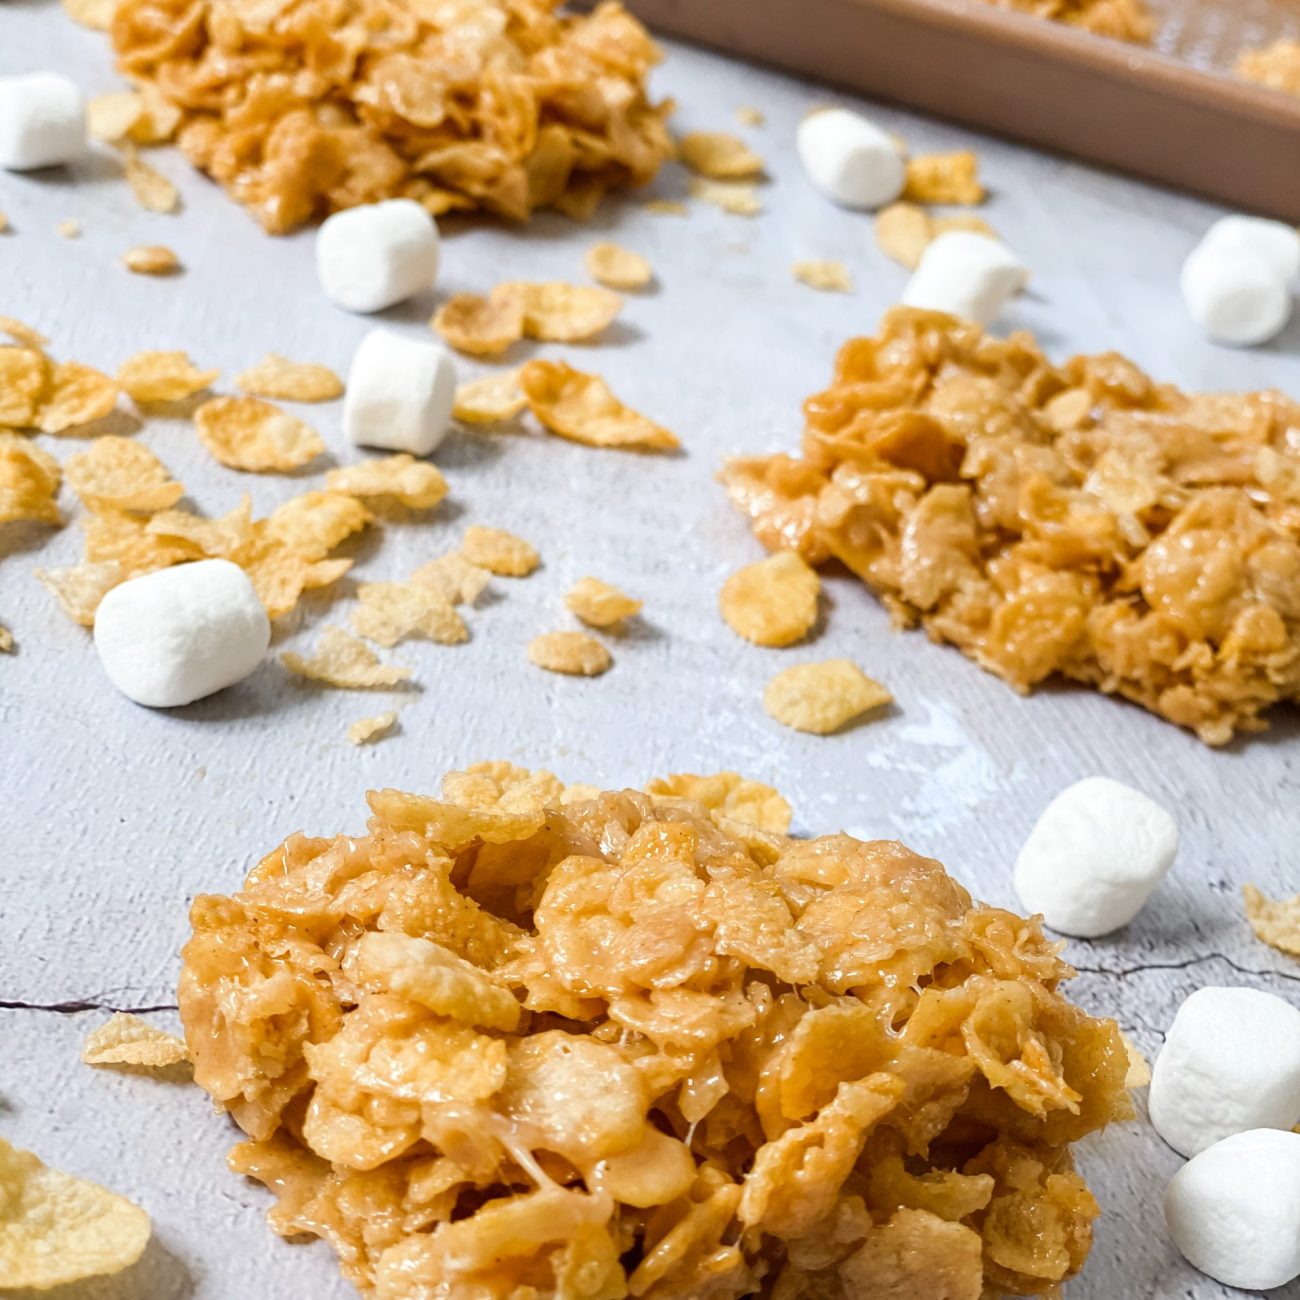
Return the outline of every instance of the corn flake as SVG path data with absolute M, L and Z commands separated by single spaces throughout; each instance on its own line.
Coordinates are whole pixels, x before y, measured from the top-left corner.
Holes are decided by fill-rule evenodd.
M 861 715 L 891 702 L 893 697 L 888 690 L 865 675 L 848 659 L 836 659 L 797 665 L 778 673 L 769 682 L 763 694 L 764 708 L 775 720 L 793 729 L 818 734 L 830 734 Z
M 118 1273 L 138 1261 L 151 1235 L 149 1216 L 130 1201 L 91 1182 L 49 1168 L 32 1153 L 16 1148 L 0 1137 L 0 1272 L 6 1288 L 49 1289 L 87 1278 Z
M 735 115 L 737 122 L 744 126 L 755 127 L 762 126 L 766 120 L 764 112 L 756 106 L 738 106 L 735 110 Z
M 1245 914 L 1256 937 L 1273 948 L 1290 955 L 1300 957 L 1300 894 L 1287 899 L 1273 900 L 1252 884 L 1245 884 L 1243 888 Z
M 368 526 L 374 520 L 371 513 L 355 496 L 335 491 L 313 491 L 283 502 L 266 520 L 262 528 L 265 534 L 281 542 L 305 561 L 315 562 L 323 559 L 346 538 Z
M 133 355 L 119 367 L 117 381 L 132 400 L 142 404 L 182 401 L 207 389 L 219 376 L 218 370 L 199 370 L 184 351 L 145 351 Z
M 323 629 L 314 653 L 309 658 L 288 650 L 280 657 L 290 671 L 306 678 L 344 689 L 393 688 L 411 677 L 411 670 L 405 666 L 383 664 L 371 648 L 342 628 L 330 625 Z
M 754 217 L 763 211 L 763 204 L 755 186 L 747 182 L 718 181 L 692 175 L 688 183 L 688 192 L 691 198 L 707 203 L 733 215 Z
M 646 212 L 658 215 L 687 216 L 689 212 L 688 206 L 680 200 L 665 198 L 653 198 L 645 201 L 642 206 Z
M 65 239 L 70 240 L 79 239 L 82 233 L 82 226 L 78 220 L 71 218 L 66 218 L 57 223 L 55 227 L 56 234 Z
M 547 429 L 561 437 L 590 446 L 645 451 L 671 450 L 681 446 L 675 435 L 623 404 L 600 378 L 579 371 L 560 361 L 533 360 L 522 366 L 520 383 L 532 413 Z
M 851 293 L 854 289 L 853 278 L 846 264 L 839 260 L 811 260 L 792 263 L 791 271 L 796 280 L 820 291 Z
M 0 623 L 0 653 L 9 654 L 13 653 L 15 646 L 15 639 L 11 631 L 4 625 Z
M 430 587 L 452 605 L 466 604 L 473 605 L 489 584 L 491 575 L 488 570 L 470 562 L 461 552 L 450 552 L 424 564 L 410 576 L 411 583 Z
M 518 281 L 501 285 L 495 291 L 516 297 L 522 302 L 524 314 L 523 328 L 525 336 L 540 341 L 563 342 L 586 342 L 602 333 L 620 312 L 623 301 L 620 295 L 598 286 L 578 285 L 561 282 L 530 282 Z
M 325 483 L 327 490 L 364 498 L 389 498 L 408 509 L 425 510 L 435 508 L 448 493 L 448 484 L 439 470 L 427 461 L 418 461 L 408 453 L 399 453 L 389 457 L 365 461 L 353 466 L 336 468 L 327 473 Z
M 694 132 L 682 137 L 679 143 L 679 155 L 682 162 L 697 175 L 716 180 L 735 180 L 750 179 L 761 175 L 764 169 L 764 160 L 735 135 L 722 132 Z
M 185 494 L 183 485 L 173 480 L 163 463 L 149 448 L 131 438 L 111 435 L 98 437 L 88 449 L 69 457 L 63 467 L 67 482 L 90 510 L 110 509 L 151 513 L 171 507 Z
M 125 139 L 144 111 L 144 98 L 138 91 L 119 91 L 93 97 L 86 103 L 86 124 L 88 133 L 92 138 L 109 143 L 115 143 Z
M 15 428 L 31 427 L 35 425 L 37 414 L 50 388 L 53 366 L 40 349 L 39 343 L 31 346 L 0 346 L 0 427 Z M 12 322 L 15 327 L 20 322 Z
M 874 230 L 878 248 L 893 260 L 910 269 L 915 269 L 928 245 L 941 234 L 953 230 L 962 230 L 997 238 L 995 230 L 981 218 L 970 214 L 934 217 L 913 202 L 897 202 L 881 210 L 876 216 Z
M 775 788 L 746 778 L 735 772 L 728 771 L 709 775 L 682 773 L 652 780 L 645 787 L 647 793 L 656 796 L 692 801 L 733 821 L 755 826 L 761 830 L 784 834 L 789 830 L 792 814 L 791 805 Z
M 45 348 L 49 340 L 37 330 L 14 317 L 0 314 L 0 332 L 16 341 L 24 347 L 39 352 Z
M 525 313 L 522 296 L 499 287 L 486 297 L 473 294 L 458 294 L 441 306 L 430 321 L 431 327 L 459 352 L 474 356 L 496 356 L 524 337 Z
M 58 434 L 90 424 L 110 414 L 115 407 L 119 391 L 118 383 L 108 376 L 90 367 L 74 362 L 61 362 L 54 365 L 50 374 L 50 390 L 36 414 L 35 426 L 43 433 Z
M 612 656 L 606 647 L 585 632 L 561 631 L 538 635 L 528 646 L 528 659 L 535 665 L 551 672 L 589 677 L 603 674 L 612 665 Z
M 275 353 L 268 353 L 258 364 L 235 375 L 235 383 L 246 394 L 258 397 L 312 403 L 330 401 L 340 396 L 344 390 L 343 383 L 334 372 L 324 365 L 308 363 L 295 363 Z
M 820 583 L 817 575 L 797 553 L 781 551 L 731 574 L 721 590 L 719 604 L 723 618 L 737 634 L 757 644 L 770 647 L 784 647 L 799 641 L 813 628 L 817 618 Z
M 319 435 L 301 420 L 260 399 L 249 397 L 219 397 L 202 404 L 193 416 L 199 439 L 217 461 L 230 468 L 251 472 L 288 472 L 306 465 L 325 451 L 325 444 Z
M 73 21 L 85 27 L 99 31 L 109 31 L 113 16 L 119 0 L 62 0 L 63 9 Z
M 134 145 L 128 143 L 124 149 L 124 168 L 127 181 L 139 204 L 148 211 L 165 214 L 175 212 L 180 204 L 180 195 L 173 183 L 138 157 Z
M 612 242 L 604 241 L 591 246 L 584 256 L 584 264 L 589 274 L 600 284 L 616 290 L 636 290 L 646 287 L 654 278 L 653 268 L 648 260 L 641 254 Z
M 463 423 L 498 423 L 514 419 L 525 409 L 527 402 L 520 386 L 520 369 L 516 369 L 487 375 L 460 385 L 456 389 L 452 417 Z
M 163 245 L 135 246 L 122 255 L 123 266 L 133 273 L 161 277 L 176 274 L 182 269 L 179 258 L 173 250 Z
M 358 719 L 348 726 L 347 738 L 355 747 L 373 743 L 393 733 L 397 722 L 397 712 L 389 711 L 378 715 Z
M 62 475 L 58 462 L 48 453 L 24 436 L 0 429 L 0 524 L 19 521 L 33 521 L 54 524 L 62 522 L 56 501 Z
M 915 203 L 932 203 L 966 205 L 978 205 L 984 201 L 986 193 L 978 178 L 978 159 L 972 151 L 916 155 L 908 159 L 906 166 L 906 176 L 902 199 Z
M 136 1015 L 118 1012 L 88 1035 L 82 1050 L 82 1063 L 94 1066 L 126 1066 L 164 1069 L 188 1060 L 188 1051 L 183 1039 L 155 1027 Z
M 115 559 L 99 562 L 87 561 L 76 565 L 48 570 L 36 569 L 35 575 L 55 596 L 66 613 L 78 624 L 88 627 L 93 626 L 96 610 L 104 595 L 128 576 L 124 566 Z
M 1120 1036 L 1127 1055 L 1128 1064 L 1123 1086 L 1130 1090 L 1148 1086 L 1151 1081 L 1151 1069 L 1149 1063 L 1139 1048 L 1121 1031 Z
M 536 548 L 523 539 L 505 530 L 472 524 L 466 529 L 462 544 L 463 555 L 470 563 L 498 576 L 523 577 L 532 573 L 540 564 L 540 556 Z
M 411 583 L 380 582 L 361 585 L 358 590 L 359 606 L 352 612 L 350 622 L 358 634 L 388 649 L 407 636 L 419 635 L 442 645 L 458 644 L 468 640 L 468 630 L 454 607 L 429 585 Z
M 591 626 L 605 628 L 613 626 L 628 618 L 635 616 L 643 607 L 643 602 L 629 596 L 618 588 L 594 577 L 588 576 L 581 579 L 570 589 L 565 598 L 565 604 L 581 621 Z

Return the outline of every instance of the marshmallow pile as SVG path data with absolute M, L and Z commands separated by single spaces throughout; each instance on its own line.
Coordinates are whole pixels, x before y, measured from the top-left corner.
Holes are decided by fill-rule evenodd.
M 88 147 L 83 99 L 76 85 L 66 77 L 52 72 L 37 72 L 30 74 L 0 77 L 0 167 L 14 171 L 26 171 L 71 162 L 82 156 Z
M 1300 271 L 1300 232 L 1285 223 L 1244 216 L 1230 216 L 1215 222 L 1183 264 L 1180 280 L 1182 294 L 1189 314 L 1212 341 L 1244 347 L 1262 343 L 1276 336 L 1287 325 L 1292 309 L 1291 283 Z

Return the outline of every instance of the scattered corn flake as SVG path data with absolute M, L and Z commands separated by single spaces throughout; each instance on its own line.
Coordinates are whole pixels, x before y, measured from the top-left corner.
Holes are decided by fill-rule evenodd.
M 452 605 L 464 604 L 473 605 L 489 584 L 491 575 L 488 570 L 470 562 L 461 552 L 450 552 L 424 564 L 411 575 L 410 582 L 431 588 Z
M 606 647 L 585 632 L 562 631 L 543 634 L 533 639 L 529 646 L 528 656 L 531 663 L 550 672 L 588 677 L 602 675 L 612 665 L 612 657 Z
M 122 565 L 128 577 L 192 559 L 203 558 L 203 551 L 196 545 L 153 528 L 153 520 L 121 511 L 105 510 L 98 513 L 86 513 L 80 520 L 84 533 L 84 555 L 86 560 L 94 562 L 115 561 Z M 185 512 L 165 511 L 154 519 Z
M 108 31 L 119 0 L 62 0 L 63 9 L 73 21 L 85 27 L 99 31 Z
M 373 521 L 373 515 L 354 495 L 336 491 L 312 491 L 283 502 L 264 522 L 262 527 L 265 534 L 278 540 L 307 562 L 312 563 L 323 559 L 347 537 L 363 529 Z
M 1300 957 L 1300 895 L 1278 900 L 1271 899 L 1252 884 L 1245 884 L 1243 890 L 1245 915 L 1256 937 L 1273 948 L 1293 956 Z
M 33 521 L 52 524 L 60 524 L 61 518 L 56 501 L 61 479 L 60 467 L 54 457 L 26 437 L 0 429 L 0 524 L 19 521 Z
M 855 289 L 852 276 L 846 264 L 840 260 L 811 260 L 792 263 L 791 271 L 795 279 L 819 291 L 851 293 Z
M 37 346 L 0 346 L 0 427 L 21 428 L 34 426 L 39 408 L 50 390 L 53 365 Z
M 0 314 L 0 332 L 22 344 L 24 348 L 34 350 L 39 352 L 47 346 L 49 340 L 38 331 L 16 318 Z
M 955 214 L 932 218 L 935 236 L 951 231 L 963 231 L 977 234 L 996 239 L 998 235 L 995 229 L 984 219 L 974 214 Z
M 405 507 L 415 510 L 425 510 L 435 508 L 447 495 L 449 485 L 437 467 L 425 461 L 417 461 L 410 453 L 398 453 L 392 456 L 365 461 L 352 466 L 336 468 L 326 474 L 325 485 L 327 490 L 364 498 L 390 498 Z
M 107 434 L 95 439 L 87 449 L 68 458 L 63 467 L 66 480 L 88 508 L 97 511 L 105 509 L 151 513 L 172 507 L 184 494 L 184 485 L 173 480 L 160 459 L 146 446 L 131 438 Z
M 560 361 L 533 360 L 521 367 L 520 384 L 532 413 L 547 429 L 559 436 L 589 446 L 646 451 L 670 450 L 681 446 L 675 435 L 623 404 L 599 377 L 583 373 Z
M 830 734 L 861 715 L 888 703 L 894 698 L 888 690 L 864 674 L 857 666 L 847 659 L 833 659 L 796 665 L 776 674 L 768 683 L 763 696 L 764 706 L 769 715 L 782 724 L 794 729 L 815 734 Z
M 1120 1036 L 1128 1058 L 1128 1064 L 1123 1086 L 1130 1090 L 1148 1086 L 1151 1081 L 1151 1071 L 1149 1063 L 1141 1051 L 1122 1030 Z
M 84 561 L 76 565 L 46 570 L 36 569 L 35 577 L 53 593 L 66 613 L 78 624 L 88 627 L 93 626 L 96 610 L 104 595 L 128 576 L 123 564 L 113 560 L 98 562 Z
M 281 655 L 282 661 L 290 671 L 306 678 L 344 689 L 358 689 L 391 688 L 411 678 L 411 669 L 401 665 L 382 663 L 373 650 L 361 640 L 339 627 L 328 624 L 323 630 L 313 654 L 309 658 L 288 650 Z
M 544 282 L 515 281 L 500 286 L 494 291 L 516 296 L 523 303 L 525 336 L 540 341 L 576 343 L 588 341 L 603 332 L 619 313 L 624 302 L 619 294 L 598 286 L 578 285 L 560 281 Z
M 184 351 L 144 351 L 131 356 L 118 368 L 117 381 L 134 402 L 147 404 L 182 401 L 208 388 L 220 376 L 217 370 L 199 370 Z
M 91 1182 L 50 1168 L 32 1153 L 16 1148 L 0 1137 L 0 1276 L 6 1289 L 34 1288 L 44 1290 L 92 1277 L 115 1274 L 135 1263 L 141 1256 L 152 1232 L 149 1216 L 130 1201 Z
M 747 182 L 717 181 L 692 175 L 688 183 L 688 192 L 692 198 L 713 205 L 728 213 L 749 217 L 758 215 L 764 208 L 755 185 Z
M 245 393 L 252 396 L 309 403 L 330 401 L 340 396 L 344 390 L 343 382 L 331 369 L 323 365 L 310 363 L 297 363 L 275 353 L 269 353 L 257 364 L 235 375 L 235 383 Z
M 10 222 L 7 214 L 3 212 L 0 212 L 0 234 L 7 233 L 10 228 Z
M 0 653 L 11 654 L 14 650 L 15 644 L 15 640 L 11 631 L 4 625 L 0 623 Z
M 377 582 L 360 585 L 357 593 L 359 604 L 352 612 L 350 619 L 353 629 L 360 635 L 386 648 L 390 648 L 405 637 L 418 635 L 442 645 L 465 643 L 469 635 L 465 623 L 449 601 L 429 585 L 417 583 Z
M 165 214 L 175 212 L 180 205 L 180 195 L 173 183 L 147 163 L 140 159 L 132 142 L 124 146 L 124 168 L 127 181 L 139 204 L 148 211 Z
M 569 610 L 584 623 L 594 627 L 607 628 L 636 615 L 643 607 L 642 601 L 629 596 L 618 588 L 592 576 L 587 576 L 576 582 L 565 597 L 565 603 Z
M 66 218 L 56 224 L 55 229 L 56 234 L 65 239 L 74 240 L 81 236 L 82 228 L 79 222 L 72 218 Z
M 458 294 L 451 298 L 436 311 L 430 322 L 431 327 L 442 336 L 451 347 L 465 354 L 475 356 L 492 356 L 499 355 L 524 336 L 525 311 L 521 295 L 505 291 L 499 286 L 486 297 L 474 294 Z
M 689 212 L 688 206 L 683 201 L 666 198 L 652 198 L 644 201 L 642 207 L 647 212 L 659 215 L 687 216 Z
M 303 421 L 260 399 L 249 397 L 218 397 L 205 402 L 193 415 L 199 439 L 217 461 L 230 468 L 256 473 L 292 471 L 309 463 L 325 451 L 325 444 L 321 437 Z
M 735 109 L 736 120 L 743 126 L 756 127 L 764 125 L 766 120 L 765 113 L 760 109 L 754 106 L 742 105 Z
M 360 746 L 375 742 L 393 733 L 397 720 L 397 713 L 393 710 L 378 715 L 357 719 L 348 727 L 347 738 L 354 746 Z
M 82 1063 L 94 1066 L 113 1066 L 118 1065 L 162 1069 L 176 1065 L 190 1059 L 185 1042 L 177 1036 L 157 1028 L 136 1015 L 118 1012 L 88 1035 L 82 1050 Z
M 914 203 L 897 202 L 881 210 L 876 216 L 874 229 L 877 245 L 887 256 L 909 269 L 915 269 L 926 247 L 939 235 L 951 230 L 961 230 L 996 238 L 996 231 L 983 219 L 972 214 L 964 214 L 935 217 Z
M 460 385 L 456 389 L 452 417 L 463 423 L 496 423 L 511 420 L 520 414 L 527 404 L 519 384 L 520 370 L 517 368 L 487 375 Z
M 130 271 L 136 274 L 155 276 L 169 276 L 177 273 L 182 269 L 179 257 L 172 249 L 162 245 L 147 245 L 130 248 L 122 257 L 122 264 Z
M 271 619 L 278 618 L 294 610 L 304 591 L 331 585 L 349 571 L 353 562 L 349 559 L 330 559 L 308 562 L 280 540 L 255 533 L 253 541 L 246 549 L 231 557 L 243 568 Z
M 907 160 L 905 186 L 901 197 L 905 202 L 977 205 L 984 201 L 986 193 L 978 178 L 978 159 L 972 151 L 954 151 L 956 152 L 915 155 Z
M 144 98 L 138 91 L 129 90 L 113 92 L 93 97 L 86 104 L 86 124 L 88 133 L 92 138 L 109 143 L 115 143 L 125 139 L 144 111 Z
M 119 391 L 118 381 L 93 368 L 76 362 L 61 362 L 54 365 L 50 373 L 50 390 L 36 414 L 35 426 L 43 433 L 58 434 L 90 424 L 108 415 L 115 408 Z
M 761 175 L 764 169 L 764 160 L 735 135 L 723 132 L 692 132 L 679 140 L 679 157 L 686 167 L 700 176 L 715 180 L 736 180 L 751 179 Z
M 820 584 L 817 573 L 794 551 L 780 551 L 733 573 L 723 585 L 719 597 L 719 609 L 728 626 L 740 636 L 756 644 L 769 647 L 784 647 L 801 640 L 816 624 Z
M 602 285 L 619 290 L 633 290 L 644 288 L 653 280 L 654 274 L 651 264 L 643 255 L 609 241 L 603 241 L 591 246 L 584 255 L 584 264 L 589 274 Z
M 532 545 L 523 539 L 505 530 L 472 524 L 465 531 L 462 546 L 463 555 L 469 562 L 498 576 L 523 577 L 532 573 L 540 564 L 540 555 Z
M 790 803 L 771 786 L 742 777 L 739 773 L 729 771 L 708 775 L 682 773 L 652 780 L 644 788 L 650 795 L 694 801 L 732 820 L 755 826 L 762 830 L 783 834 L 789 830 L 792 814 Z
M 245 493 L 239 505 L 219 518 L 208 519 L 186 510 L 167 510 L 154 515 L 144 526 L 144 531 L 152 536 L 190 545 L 202 556 L 232 558 L 250 546 L 254 539 L 255 528 L 252 520 L 251 499 Z M 269 520 L 259 524 L 263 530 L 269 531 Z

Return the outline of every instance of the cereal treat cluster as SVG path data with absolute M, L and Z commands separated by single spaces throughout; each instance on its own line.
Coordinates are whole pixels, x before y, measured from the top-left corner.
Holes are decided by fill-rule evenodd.
M 1150 44 L 1155 33 L 1155 21 L 1144 0 L 988 0 L 1000 7 L 1012 9 L 1080 28 L 1091 33 L 1137 44 Z
M 1300 405 L 1279 393 L 1189 394 L 1156 383 L 1117 353 L 1081 356 L 1055 367 L 1026 333 L 1001 340 L 943 314 L 896 308 L 884 318 L 879 336 L 848 341 L 838 355 L 831 387 L 806 401 L 803 454 L 732 459 L 721 474 L 730 494 L 769 549 L 793 549 L 814 565 L 838 559 L 880 596 L 900 627 L 922 623 L 935 640 L 949 642 L 1023 693 L 1056 674 L 1129 698 L 1216 745 L 1265 726 L 1264 711 L 1300 692 Z
M 1071 1163 L 1070 1142 L 1129 1113 L 1126 1051 L 1115 1023 L 1086 1016 L 1057 991 L 1070 971 L 1034 920 L 973 903 L 940 865 L 892 842 L 786 838 L 789 808 L 774 792 L 733 776 L 686 780 L 709 805 L 676 794 L 600 793 L 497 763 L 448 776 L 442 798 L 374 791 L 365 836 L 292 837 L 254 868 L 239 894 L 196 899 L 180 988 L 181 1013 L 198 1081 L 247 1133 L 229 1163 L 275 1190 L 274 1229 L 329 1240 L 348 1279 L 380 1300 L 462 1297 L 666 1298 L 906 1296 L 974 1300 L 991 1293 L 1048 1294 L 1083 1265 L 1098 1207 Z
M 670 105 L 651 105 L 645 94 L 645 76 L 660 54 L 642 26 L 616 3 L 601 3 L 589 16 L 558 16 L 559 0 L 121 0 L 110 29 L 122 72 L 180 114 L 173 128 L 181 149 L 274 233 L 286 231 L 335 210 L 392 197 L 414 198 L 434 213 L 480 209 L 518 220 L 545 206 L 588 217 L 608 189 L 649 181 L 672 150 L 665 124 Z

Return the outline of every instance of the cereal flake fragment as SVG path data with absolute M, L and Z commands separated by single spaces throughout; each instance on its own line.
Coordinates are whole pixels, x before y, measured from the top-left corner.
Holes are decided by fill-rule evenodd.
M 499 286 L 486 297 L 469 293 L 455 295 L 440 307 L 429 324 L 456 350 L 471 356 L 490 357 L 498 355 L 524 337 L 525 321 L 524 301 L 521 295 Z
M 642 451 L 672 450 L 680 446 L 679 440 L 670 432 L 623 404 L 599 377 L 583 373 L 560 361 L 533 360 L 521 367 L 520 384 L 532 413 L 547 429 L 561 437 L 590 446 Z
M 270 403 L 251 397 L 217 397 L 206 402 L 194 413 L 194 422 L 199 439 L 216 460 L 227 467 L 249 472 L 288 472 L 305 466 L 325 451 L 325 444 L 319 435 L 302 421 Z
M 135 1014 L 118 1012 L 88 1035 L 82 1049 L 81 1059 L 85 1064 L 102 1067 L 121 1066 L 164 1069 L 189 1060 L 186 1044 L 177 1036 L 157 1028 Z
M 684 165 L 699 176 L 715 180 L 744 180 L 760 176 L 764 169 L 764 160 L 735 135 L 723 132 L 692 132 L 679 140 L 679 156 Z
M 416 460 L 410 453 L 398 453 L 391 456 L 364 461 L 355 465 L 333 469 L 326 474 L 325 485 L 328 490 L 382 503 L 386 500 L 412 510 L 431 510 L 447 496 L 448 483 L 437 467 L 426 461 Z
M 984 201 L 986 193 L 978 178 L 978 159 L 972 151 L 915 155 L 908 159 L 902 200 L 915 203 L 932 203 L 966 205 L 978 205 Z
M 58 434 L 75 430 L 107 416 L 115 408 L 119 391 L 118 382 L 94 368 L 74 362 L 58 362 L 51 368 L 49 390 L 36 414 L 35 425 L 42 433 Z
M 378 582 L 360 585 L 357 592 L 359 603 L 350 616 L 352 627 L 360 635 L 388 649 L 406 637 L 418 635 L 442 645 L 454 645 L 468 640 L 468 629 L 452 605 L 429 585 L 415 583 Z
M 62 520 L 55 500 L 63 477 L 58 462 L 47 452 L 24 436 L 0 429 L 0 524 L 25 520 L 58 525 Z
M 831 292 L 852 293 L 854 289 L 852 274 L 846 264 L 840 260 L 811 260 L 794 262 L 791 268 L 792 274 L 796 280 L 820 291 Z
M 504 284 L 493 290 L 518 299 L 524 308 L 523 329 L 526 337 L 541 341 L 577 343 L 589 341 L 602 333 L 620 312 L 623 300 L 619 294 L 598 286 L 572 284 L 560 281 L 548 282 L 517 281 Z
M 533 664 L 548 671 L 568 675 L 591 677 L 603 674 L 612 665 L 612 656 L 606 647 L 585 632 L 560 631 L 543 634 L 533 639 L 528 648 L 528 658 Z
M 526 408 L 527 401 L 520 386 L 520 369 L 516 368 L 483 376 L 460 385 L 456 389 L 452 416 L 463 424 L 501 423 L 514 419 Z
M 356 747 L 374 743 L 393 733 L 395 729 L 398 715 L 394 710 L 377 715 L 358 719 L 349 725 L 347 735 L 348 741 Z
M 35 577 L 53 593 L 66 613 L 79 625 L 92 627 L 98 605 L 106 593 L 125 579 L 127 575 L 122 564 L 115 560 L 86 561 L 76 565 L 46 570 L 35 569 Z
M 184 351 L 145 351 L 132 356 L 119 367 L 117 381 L 132 400 L 140 404 L 175 402 L 184 400 L 206 390 L 219 377 L 219 370 L 200 370 Z
M 492 575 L 487 569 L 471 562 L 459 551 L 445 554 L 421 566 L 411 574 L 409 582 L 430 587 L 452 605 L 473 605 L 488 586 Z
M 729 577 L 720 592 L 719 605 L 724 621 L 740 636 L 761 646 L 782 647 L 792 645 L 806 636 L 816 623 L 821 582 L 814 571 L 796 552 L 780 551 L 764 559 L 744 567 Z
M 864 674 L 857 666 L 846 658 L 796 665 L 776 674 L 769 682 L 763 694 L 764 708 L 775 720 L 793 729 L 820 735 L 832 733 L 863 714 L 891 702 L 893 697 L 888 690 Z
M 693 175 L 687 184 L 690 197 L 709 204 L 731 214 L 748 217 L 756 216 L 763 211 L 763 204 L 755 186 L 747 182 L 719 181 Z
M 173 183 L 139 157 L 133 144 L 124 145 L 124 170 L 129 185 L 139 204 L 148 211 L 165 214 L 175 212 L 180 204 L 180 195 Z
M 915 203 L 899 201 L 881 210 L 875 218 L 874 229 L 877 246 L 891 259 L 910 269 L 916 268 L 926 247 L 941 234 L 954 230 L 962 230 L 997 239 L 996 231 L 983 219 L 973 214 L 963 214 L 935 217 Z
M 1300 895 L 1278 900 L 1271 899 L 1251 883 L 1242 887 L 1245 914 L 1256 937 L 1273 948 L 1293 956 L 1300 957 Z
M 95 511 L 107 509 L 151 513 L 171 507 L 184 495 L 184 486 L 173 479 L 159 458 L 144 444 L 134 439 L 115 435 L 106 435 L 95 439 L 86 450 L 69 457 L 63 467 L 66 480 L 88 508 Z
M 162 277 L 177 274 L 182 269 L 180 259 L 172 249 L 162 245 L 135 246 L 122 255 L 122 263 L 129 271 L 138 274 Z
M 319 364 L 294 362 L 275 353 L 268 353 L 259 363 L 235 375 L 235 384 L 247 395 L 264 398 L 311 403 L 330 401 L 342 395 L 344 388 L 342 380 L 330 368 Z
M 401 665 L 382 663 L 374 651 L 361 640 L 339 627 L 328 624 L 323 630 L 312 655 L 304 656 L 292 651 L 285 651 L 281 657 L 286 667 L 296 674 L 328 685 L 345 689 L 382 689 L 394 687 L 411 678 L 411 669 Z
M 523 577 L 532 573 L 540 563 L 540 556 L 536 548 L 523 539 L 505 530 L 472 524 L 466 529 L 462 544 L 463 555 L 470 563 L 498 576 Z
M 593 627 L 606 628 L 612 627 L 639 613 L 643 606 L 643 602 L 628 595 L 618 588 L 595 577 L 588 576 L 578 580 L 565 596 L 565 603 L 568 609 L 583 622 Z
M 584 264 L 589 274 L 600 284 L 616 290 L 635 290 L 643 288 L 650 284 L 654 277 L 653 269 L 648 259 L 636 252 L 612 242 L 603 241 L 591 246 L 584 255 Z

